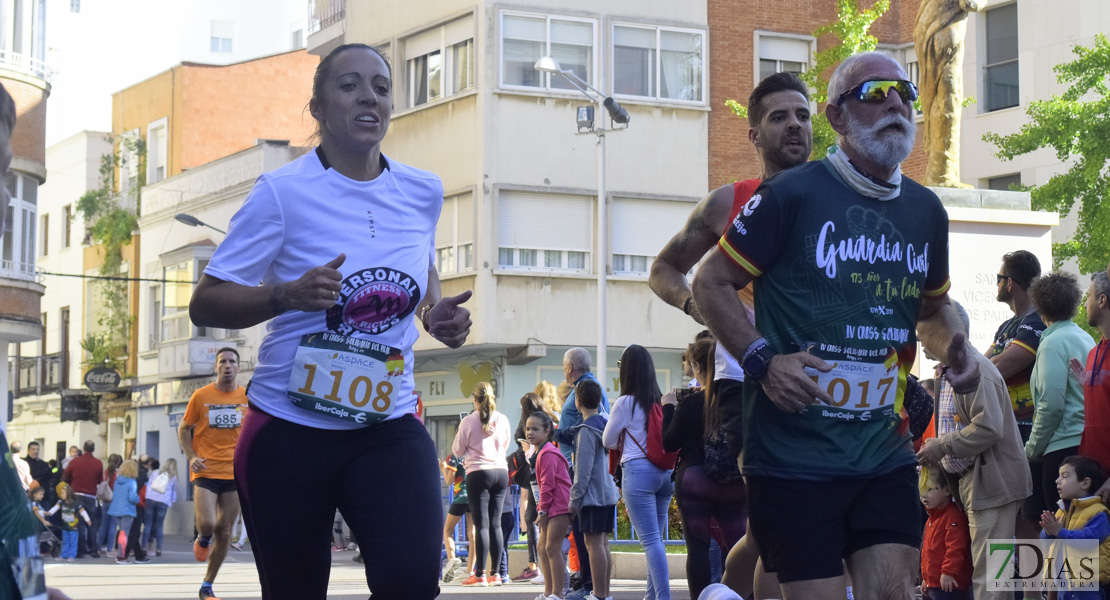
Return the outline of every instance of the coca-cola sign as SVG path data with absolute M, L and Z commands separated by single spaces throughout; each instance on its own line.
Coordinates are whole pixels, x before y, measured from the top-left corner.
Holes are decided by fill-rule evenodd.
M 95 367 L 87 372 L 84 377 L 84 383 L 89 390 L 95 392 L 107 392 L 118 388 L 121 378 L 119 374 L 113 369 L 106 367 Z

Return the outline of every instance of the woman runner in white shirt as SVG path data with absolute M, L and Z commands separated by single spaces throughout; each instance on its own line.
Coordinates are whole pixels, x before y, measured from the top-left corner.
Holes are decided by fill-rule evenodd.
M 324 600 L 331 563 L 330 528 L 338 507 L 362 547 L 390 549 L 365 559 L 367 581 L 374 599 L 431 599 L 437 595 L 442 511 L 436 453 L 433 442 L 415 415 L 413 343 L 418 339 L 417 318 L 432 336 L 452 349 L 463 345 L 470 330 L 469 311 L 460 306 L 471 293 L 442 299 L 434 260 L 434 234 L 442 203 L 442 184 L 437 176 L 388 159 L 379 148 L 390 123 L 393 89 L 391 67 L 378 51 L 361 43 L 336 47 L 316 68 L 309 110 L 318 123 L 319 147 L 291 163 L 259 177 L 197 285 L 189 309 L 195 324 L 240 330 L 269 320 L 248 393 L 251 408 L 244 421 L 235 456 L 236 481 L 265 600 Z

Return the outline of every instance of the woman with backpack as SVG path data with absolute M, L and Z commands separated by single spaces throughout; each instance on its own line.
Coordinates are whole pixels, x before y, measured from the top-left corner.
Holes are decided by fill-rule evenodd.
M 736 462 L 730 453 L 724 439 L 714 386 L 714 377 L 716 341 L 710 337 L 692 343 L 687 355 L 695 380 L 706 383 L 699 388 L 668 393 L 663 398 L 664 450 L 678 451 L 679 457 L 675 472 L 676 499 L 683 523 L 683 532 L 688 550 L 686 568 L 691 597 L 697 598 L 705 587 L 713 582 L 710 573 L 710 539 L 714 533 L 720 548 L 731 548 L 745 534 L 747 508 L 745 487 Z M 710 530 L 711 520 L 717 520 L 718 529 Z
M 144 513 L 144 527 L 142 535 L 142 547 L 150 550 L 151 541 L 156 542 L 155 555 L 161 557 L 163 542 L 163 524 L 168 508 L 176 501 L 177 463 L 174 458 L 169 458 L 149 483 L 146 495 L 146 509 Z
M 671 476 L 675 457 L 662 451 L 662 420 L 661 393 L 657 382 L 653 360 L 646 349 L 638 345 L 630 345 L 618 363 L 621 396 L 615 401 L 602 437 L 604 447 L 621 451 L 620 465 L 624 472 L 621 482 L 622 494 L 629 517 L 646 555 L 648 571 L 646 600 L 670 600 L 669 574 L 663 540 L 673 488 Z

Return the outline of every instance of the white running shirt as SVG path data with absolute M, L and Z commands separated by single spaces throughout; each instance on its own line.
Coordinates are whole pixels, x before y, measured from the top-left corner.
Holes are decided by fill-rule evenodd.
M 415 325 L 415 309 L 426 293 L 428 274 L 434 258 L 434 236 L 443 201 L 441 181 L 437 176 L 382 157 L 388 167 L 372 182 L 354 181 L 323 165 L 316 150 L 258 179 L 204 272 L 210 276 L 247 286 L 295 281 L 311 268 L 324 265 L 344 252 L 347 258 L 339 269 L 344 279 L 337 305 L 328 311 L 311 312 L 289 311 L 269 321 L 248 394 L 250 401 L 268 414 L 293 422 L 322 429 L 355 429 L 415 411 L 412 345 L 420 337 Z

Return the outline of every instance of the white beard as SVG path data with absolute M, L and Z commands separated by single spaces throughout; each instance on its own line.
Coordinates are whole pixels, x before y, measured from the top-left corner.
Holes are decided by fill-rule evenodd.
M 847 118 L 847 130 L 845 137 L 849 145 L 870 161 L 887 168 L 894 168 L 907 158 L 911 152 L 915 141 L 916 123 L 900 114 L 891 114 L 882 118 L 870 127 L 865 126 L 849 111 L 845 111 Z M 881 132 L 882 129 L 893 124 L 900 124 L 903 128 L 904 132 Z

